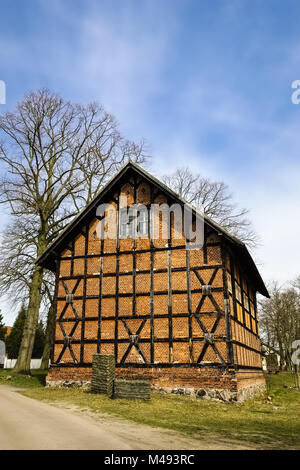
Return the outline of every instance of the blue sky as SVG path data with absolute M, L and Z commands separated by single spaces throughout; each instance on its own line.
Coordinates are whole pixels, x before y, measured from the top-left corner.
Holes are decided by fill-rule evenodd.
M 300 106 L 291 103 L 291 83 L 300 77 L 300 3 L 293 0 L 112 0 L 53 0 L 11 0 L 1 4 L 0 27 L 0 79 L 7 83 L 7 105 L 0 105 L 0 112 L 12 108 L 27 92 L 42 87 L 47 87 L 76 102 L 100 101 L 106 109 L 116 116 L 125 135 L 131 139 L 147 138 L 153 156 L 152 169 L 157 176 L 187 164 L 196 172 L 217 180 L 224 180 L 230 187 L 236 201 L 251 210 L 251 217 L 263 243 L 255 253 L 264 280 L 278 279 L 283 283 L 300 273 L 299 223 L 300 177 Z M 13 318 L 3 302 L 2 312 Z

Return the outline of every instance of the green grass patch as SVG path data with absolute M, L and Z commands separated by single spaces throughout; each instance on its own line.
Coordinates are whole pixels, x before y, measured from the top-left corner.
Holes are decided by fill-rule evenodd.
M 39 388 L 37 387 L 43 388 L 45 384 L 45 379 L 48 371 L 42 370 L 32 370 L 30 375 L 19 374 L 15 374 L 12 370 L 8 370 L 0 369 L 0 385 L 10 385 L 19 387 L 34 388 Z
M 143 424 L 179 431 L 194 438 L 218 437 L 253 444 L 258 448 L 275 449 L 300 448 L 300 391 L 284 387 L 293 385 L 291 374 L 283 373 L 278 375 L 267 376 L 269 387 L 268 394 L 263 394 L 256 398 L 240 404 L 230 404 L 207 400 L 195 399 L 188 397 L 172 395 L 168 395 L 152 392 L 150 402 L 145 402 L 115 399 L 111 399 L 103 395 L 96 395 L 82 389 L 48 388 L 36 388 L 22 392 L 26 396 L 49 402 L 70 404 L 99 413 L 107 413 Z M 268 395 L 272 400 L 266 399 Z

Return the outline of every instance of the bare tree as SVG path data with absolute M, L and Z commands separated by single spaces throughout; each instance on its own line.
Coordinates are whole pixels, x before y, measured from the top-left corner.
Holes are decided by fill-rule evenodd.
M 71 103 L 47 90 L 41 90 L 25 97 L 14 112 L 8 112 L 0 116 L 0 160 L 7 173 L 0 182 L 0 202 L 9 206 L 15 224 L 25 225 L 30 220 L 30 230 L 22 234 L 28 234 L 32 243 L 26 241 L 29 266 L 22 272 L 23 257 L 15 258 L 14 276 L 20 287 L 23 281 L 29 293 L 28 308 L 23 337 L 15 371 L 29 373 L 35 333 L 38 322 L 44 275 L 44 268 L 33 264 L 32 260 L 39 256 L 59 233 L 61 229 L 100 188 L 105 181 L 129 156 L 139 162 L 144 160 L 144 143 L 136 144 L 126 140 L 119 132 L 115 119 L 96 103 L 83 106 Z M 21 259 L 21 264 L 16 263 Z
M 8 225 L 2 234 L 0 257 L 0 295 L 4 297 L 15 311 L 28 297 L 35 264 L 35 258 L 37 250 L 36 241 L 36 234 L 38 229 L 32 218 L 25 216 L 22 225 L 16 220 Z M 46 336 L 42 364 L 41 368 L 47 368 L 49 357 L 54 325 L 54 318 L 52 306 L 54 291 L 54 275 L 49 271 L 45 269 L 41 291 L 41 304 L 39 318 L 47 325 L 46 330 Z
M 292 286 L 296 291 L 299 296 L 300 296 L 300 276 L 298 276 L 291 284 Z
M 163 182 L 187 201 L 197 207 L 201 207 L 205 214 L 221 225 L 229 232 L 239 238 L 251 247 L 253 247 L 258 243 L 258 238 L 253 229 L 250 221 L 248 218 L 248 210 L 244 208 L 239 208 L 233 201 L 232 195 L 229 191 L 228 186 L 223 182 L 214 182 L 198 174 L 193 174 L 188 167 L 183 167 L 177 169 L 174 173 L 163 177 Z
M 278 349 L 281 359 L 281 365 L 286 364 L 291 371 L 295 371 L 295 365 L 292 360 L 293 348 L 293 342 L 300 339 L 300 301 L 299 292 L 292 286 L 285 288 L 280 287 L 276 282 L 269 289 L 270 295 L 270 299 L 264 299 L 259 302 L 260 310 L 260 316 L 261 336 L 268 346 Z
M 0 267 L 0 295 L 12 299 L 15 304 L 22 303 L 25 297 L 28 297 L 28 292 L 30 288 L 31 280 L 33 273 L 37 249 L 37 241 L 36 234 L 38 230 L 38 226 L 32 217 L 24 216 L 21 223 L 17 218 L 13 218 L 12 222 L 8 224 L 1 234 Z M 51 283 L 52 277 L 49 272 L 48 276 L 45 275 L 43 281 Z

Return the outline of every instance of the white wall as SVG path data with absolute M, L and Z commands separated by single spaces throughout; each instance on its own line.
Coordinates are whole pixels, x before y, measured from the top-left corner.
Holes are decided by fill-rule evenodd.
M 17 359 L 9 359 L 6 357 L 5 356 L 4 367 L 6 369 L 11 369 L 15 366 Z M 40 369 L 42 359 L 32 359 L 30 365 L 30 369 Z

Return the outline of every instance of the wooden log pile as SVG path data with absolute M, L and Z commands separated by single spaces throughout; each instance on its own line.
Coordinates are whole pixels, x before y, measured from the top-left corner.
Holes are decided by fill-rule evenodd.
M 91 386 L 91 393 L 100 393 L 116 398 L 144 400 L 150 400 L 150 382 L 145 380 L 115 379 L 115 359 L 114 355 L 106 354 L 95 354 L 93 357 Z
M 132 399 L 145 400 L 150 400 L 150 385 L 149 381 L 141 380 L 115 379 L 114 386 L 114 398 Z
M 97 354 L 93 356 L 92 374 L 91 385 L 91 389 L 92 393 L 102 393 L 111 396 L 113 393 L 115 373 L 115 360 L 114 355 Z

